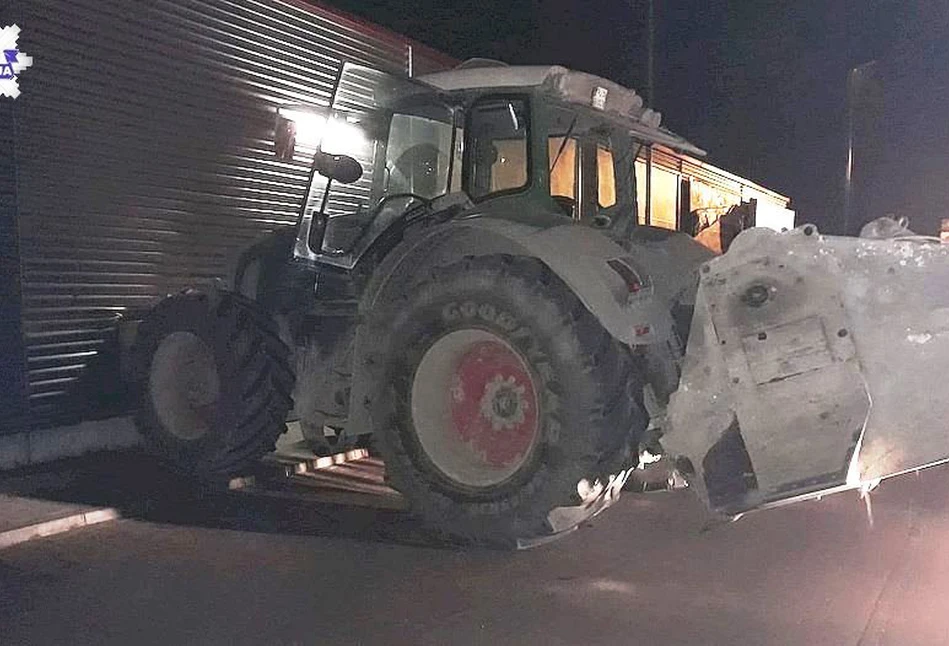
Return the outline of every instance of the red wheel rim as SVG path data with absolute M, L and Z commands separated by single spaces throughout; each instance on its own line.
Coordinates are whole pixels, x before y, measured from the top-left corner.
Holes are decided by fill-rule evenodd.
M 487 463 L 495 467 L 503 467 L 522 461 L 533 444 L 537 425 L 537 400 L 532 379 L 522 360 L 505 344 L 489 340 L 474 343 L 458 360 L 450 382 L 452 431 Z
M 483 330 L 459 330 L 444 336 L 431 346 L 419 364 L 413 385 L 412 409 L 414 426 L 422 448 L 436 467 L 452 479 L 467 486 L 483 487 L 496 485 L 511 477 L 527 462 L 539 436 L 539 410 L 537 389 L 531 370 L 518 352 L 498 336 Z

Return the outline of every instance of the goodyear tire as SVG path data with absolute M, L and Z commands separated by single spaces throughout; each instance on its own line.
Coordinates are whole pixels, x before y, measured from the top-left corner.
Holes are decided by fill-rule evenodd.
M 259 312 L 251 301 L 227 292 L 212 300 L 207 295 L 193 292 L 172 296 L 159 303 L 140 326 L 135 349 L 140 378 L 141 405 L 135 421 L 149 448 L 181 470 L 207 480 L 216 480 L 244 473 L 272 448 L 277 437 L 285 430 L 286 416 L 292 405 L 293 374 L 288 366 L 289 350 L 279 338 L 272 320 Z
M 647 422 L 641 403 L 642 382 L 629 351 L 612 338 L 563 283 L 537 261 L 489 255 L 440 268 L 425 279 L 399 288 L 370 314 L 369 329 L 377 344 L 368 359 L 376 385 L 369 399 L 377 445 L 384 459 L 390 483 L 406 496 L 414 510 L 437 529 L 476 542 L 513 547 L 533 544 L 573 529 L 604 506 L 603 497 L 618 495 L 633 449 Z

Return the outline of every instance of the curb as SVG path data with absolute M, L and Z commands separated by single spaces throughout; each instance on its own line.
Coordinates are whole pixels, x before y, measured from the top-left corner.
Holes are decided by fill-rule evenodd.
M 122 516 L 115 508 L 102 508 L 88 511 L 7 531 L 0 532 L 0 550 L 34 539 L 52 536 L 68 532 L 72 530 L 118 519 Z

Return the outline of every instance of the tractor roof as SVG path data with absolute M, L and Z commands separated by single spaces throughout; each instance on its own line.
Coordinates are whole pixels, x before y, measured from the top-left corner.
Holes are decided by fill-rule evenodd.
M 602 112 L 613 120 L 620 120 L 635 135 L 649 142 L 659 143 L 695 155 L 705 155 L 704 151 L 667 129 L 660 127 L 661 114 L 643 105 L 643 100 L 635 91 L 603 78 L 557 66 L 508 66 L 498 63 L 478 61 L 475 65 L 463 65 L 453 70 L 420 76 L 419 80 L 447 92 L 481 89 L 537 89 L 562 101 Z
M 510 66 L 498 64 L 482 64 L 474 67 L 461 66 L 456 69 L 433 73 L 418 77 L 423 81 L 447 91 L 478 88 L 525 88 L 542 85 L 548 77 L 558 73 L 567 72 L 566 68 L 558 66 Z

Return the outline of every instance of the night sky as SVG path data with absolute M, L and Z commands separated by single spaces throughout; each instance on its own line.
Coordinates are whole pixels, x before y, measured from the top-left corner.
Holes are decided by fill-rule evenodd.
M 846 153 L 846 79 L 849 68 L 876 58 L 888 61 L 887 104 L 873 137 L 874 165 L 857 156 L 855 173 L 863 182 L 862 211 L 876 215 L 894 211 L 911 216 L 920 229 L 933 229 L 944 214 L 931 212 L 949 203 L 949 188 L 932 189 L 932 185 L 949 186 L 943 171 L 949 168 L 949 91 L 949 3 L 945 0 L 732 0 L 655 0 L 657 27 L 655 107 L 664 114 L 664 124 L 708 150 L 712 162 L 792 197 L 800 221 L 816 221 L 825 231 L 839 228 L 842 210 L 842 190 Z M 555 63 L 598 74 L 642 91 L 646 74 L 646 0 L 481 0 L 472 3 L 447 0 L 330 0 L 331 4 L 412 37 L 461 59 L 474 56 L 497 58 L 513 64 Z M 883 122 L 887 138 L 896 120 L 902 134 L 933 129 L 944 147 L 934 151 L 926 142 L 886 141 L 878 127 Z M 887 161 L 917 153 L 920 142 L 926 150 L 922 173 L 886 166 Z M 898 89 L 911 88 L 909 95 L 898 95 Z M 890 186 L 901 171 L 900 186 Z M 907 97 L 917 104 L 906 108 Z

